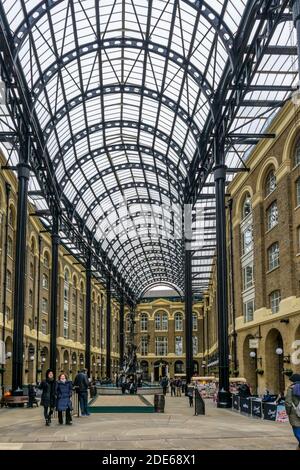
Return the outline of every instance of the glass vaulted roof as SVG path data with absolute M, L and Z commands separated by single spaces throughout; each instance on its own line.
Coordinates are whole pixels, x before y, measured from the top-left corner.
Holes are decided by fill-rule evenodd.
M 184 255 L 182 239 L 182 211 L 191 177 L 198 173 L 199 164 L 191 174 L 192 163 L 201 152 L 199 145 L 212 120 L 212 104 L 222 89 L 225 104 L 231 97 L 230 81 L 224 95 L 224 73 L 237 67 L 235 43 L 249 19 L 250 8 L 272 2 L 232 0 L 2 0 L 1 4 L 12 35 L 14 57 L 18 60 L 28 91 L 35 121 L 49 157 L 62 205 L 67 202 L 73 209 L 73 223 L 77 225 L 79 218 L 138 296 L 152 284 L 165 282 L 184 290 Z M 274 2 L 283 5 L 282 18 L 271 33 L 268 46 L 251 79 L 250 85 L 231 116 L 229 132 L 250 135 L 263 132 L 281 104 L 287 99 L 297 79 L 294 30 L 286 2 Z M 199 294 L 207 288 L 215 247 L 215 212 L 213 178 L 208 176 L 194 207 L 193 230 L 197 240 L 193 260 L 193 290 Z M 232 137 L 226 148 L 226 165 L 232 169 L 240 167 L 255 143 Z M 243 58 L 253 38 L 262 32 L 267 23 L 258 14 L 244 47 Z M 4 132 L 12 126 L 8 111 L 1 105 L 1 127 Z M 31 190 L 39 187 L 38 175 L 32 172 Z M 11 161 L 15 159 L 13 146 L 6 142 L 6 150 Z M 40 198 L 35 200 L 36 206 L 45 208 L 45 201 Z M 232 170 L 228 175 L 228 181 L 235 175 Z

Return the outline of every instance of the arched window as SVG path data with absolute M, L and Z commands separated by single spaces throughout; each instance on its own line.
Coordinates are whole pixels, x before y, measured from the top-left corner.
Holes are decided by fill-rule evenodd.
M 47 333 L 47 322 L 46 320 L 42 320 L 41 329 L 42 333 L 46 335 Z
M 269 296 L 269 301 L 272 314 L 273 313 L 277 313 L 279 310 L 279 306 L 281 299 L 281 294 L 280 290 L 276 290 L 272 292 L 271 293 Z
M 158 312 L 155 316 L 155 330 L 161 330 L 161 317 L 159 313 Z
M 297 166 L 300 162 L 300 138 L 298 138 L 298 139 L 295 146 L 294 153 L 294 166 Z
M 299 177 L 296 181 L 295 186 L 296 186 L 295 191 L 296 189 L 296 207 L 300 206 L 300 179 Z
M 274 169 L 273 169 L 268 172 L 265 182 L 265 197 L 266 197 L 273 192 L 276 188 L 276 178 L 275 174 Z
M 148 331 L 148 315 L 146 313 L 142 313 L 140 319 L 140 327 L 141 331 L 146 332 L 144 331 Z
M 45 268 L 49 268 L 49 263 L 50 265 L 49 260 L 49 256 L 48 252 L 45 252 L 44 257 L 44 266 Z
M 175 314 L 175 331 L 182 331 L 183 329 L 183 315 L 179 312 Z
M 8 218 L 9 224 L 12 228 L 14 228 L 15 222 L 15 215 L 13 206 L 10 206 L 9 210 L 9 214 Z
M 9 236 L 8 235 L 7 242 L 7 252 L 8 256 L 12 257 L 13 255 L 13 242 L 11 237 Z
M 242 219 L 246 218 L 252 211 L 252 207 L 251 198 L 249 193 L 247 193 L 245 197 L 244 202 L 242 208 Z
M 277 201 L 273 201 L 273 203 L 268 207 L 267 212 L 267 230 L 269 230 L 271 229 L 278 224 L 278 212 Z

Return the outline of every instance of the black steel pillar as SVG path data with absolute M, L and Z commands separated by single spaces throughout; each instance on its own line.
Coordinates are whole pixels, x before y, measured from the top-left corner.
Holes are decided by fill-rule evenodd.
M 192 259 L 191 242 L 192 238 L 191 221 L 191 206 L 186 204 L 184 212 L 184 224 L 185 246 L 185 340 L 186 362 L 186 376 L 187 384 L 190 383 L 193 372 L 193 355 L 192 332 L 192 303 L 193 299 L 192 286 Z
M 58 257 L 58 253 L 60 241 L 59 232 L 59 214 L 55 211 L 53 215 L 52 234 L 51 232 L 52 248 L 51 273 L 51 285 L 50 302 L 51 306 L 50 323 L 50 367 L 56 376 L 56 361 L 57 357 L 56 350 L 57 332 L 58 302 L 59 280 Z
M 121 297 L 120 306 L 119 335 L 119 347 L 120 363 L 120 367 L 121 369 L 123 364 L 124 358 L 124 296 L 122 293 Z
M 87 258 L 86 267 L 86 304 L 85 302 L 86 309 L 85 316 L 86 320 L 85 322 L 86 326 L 85 333 L 85 367 L 87 371 L 88 376 L 90 376 L 91 370 L 91 280 L 92 276 L 91 267 L 91 253 L 89 253 Z
M 292 3 L 292 8 L 294 25 L 296 29 L 297 38 L 297 42 L 298 62 L 298 72 L 299 72 L 298 76 L 299 84 L 298 82 L 298 87 L 300 87 L 300 0 L 293 0 Z
M 40 302 L 41 280 L 41 247 L 42 239 L 40 235 L 39 234 L 38 245 L 38 269 L 37 290 L 37 312 L 36 327 L 37 331 L 36 350 L 36 383 L 38 383 L 38 379 L 39 359 L 39 341 L 40 319 Z
M 8 234 L 9 212 L 9 201 L 11 188 L 10 184 L 6 182 L 6 201 L 5 222 L 4 245 L 4 250 L 3 281 L 3 306 L 2 310 L 3 314 L 2 337 L 3 344 L 5 344 L 6 320 L 6 310 L 7 304 L 6 306 L 7 294 L 7 266 L 8 244 Z M 2 364 L 1 381 L 2 392 L 2 396 L 4 396 L 4 364 Z
M 233 345 L 233 352 L 232 350 L 233 358 L 233 362 L 235 374 L 237 374 L 238 365 L 237 354 L 237 343 L 236 320 L 235 299 L 234 276 L 234 266 L 233 243 L 233 232 L 232 209 L 232 199 L 229 199 L 228 202 L 229 217 L 230 241 L 230 285 L 231 301 L 232 323 L 233 331 L 232 329 Z
M 13 394 L 18 389 L 22 389 L 23 375 L 23 349 L 24 327 L 25 303 L 25 288 L 26 284 L 25 277 L 26 249 L 27 217 L 28 187 L 30 172 L 29 160 L 30 150 L 30 140 L 29 133 L 26 132 L 20 146 L 20 162 L 17 166 L 18 180 L 17 224 L 16 231 L 15 266 L 14 299 L 14 319 L 13 342 L 12 367 L 12 386 Z
M 106 293 L 106 377 L 109 378 L 111 377 L 111 277 L 109 274 L 107 278 Z
M 216 136 L 214 140 L 214 154 L 215 162 L 214 173 L 215 185 L 216 207 L 217 259 L 217 300 L 218 322 L 218 338 L 219 360 L 219 382 L 218 407 L 223 408 L 231 407 L 231 395 L 229 392 L 229 358 L 228 335 L 228 317 L 227 272 L 226 234 L 225 190 L 226 168 L 224 162 L 224 141 Z

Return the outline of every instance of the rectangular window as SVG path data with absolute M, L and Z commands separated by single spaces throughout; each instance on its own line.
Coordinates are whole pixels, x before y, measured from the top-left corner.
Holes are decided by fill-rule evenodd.
M 279 266 L 279 243 L 277 242 L 271 245 L 271 246 L 268 250 L 268 269 L 271 270 Z
M 7 275 L 6 279 L 7 287 L 8 290 L 12 290 L 12 276 L 11 271 L 7 269 L 6 275 Z
M 277 313 L 279 310 L 279 306 L 281 299 L 281 294 L 280 290 L 276 290 L 271 293 L 269 297 L 270 305 L 270 306 L 272 313 Z
M 175 354 L 178 356 L 182 356 L 183 352 L 183 337 L 181 336 L 176 336 L 175 341 Z
M 274 201 L 267 210 L 267 230 L 269 230 L 278 224 L 278 214 L 277 201 Z
M 253 266 L 251 263 L 243 268 L 243 286 L 244 290 L 245 290 L 253 286 Z
M 44 313 L 48 313 L 48 300 L 46 298 L 42 298 L 42 312 Z
M 193 336 L 192 340 L 193 346 L 193 355 L 199 354 L 198 353 L 198 338 L 197 336 Z
M 155 340 L 155 350 L 156 356 L 166 356 L 168 353 L 168 338 L 166 337 L 156 337 Z
M 244 321 L 247 322 L 252 321 L 254 317 L 254 300 L 251 300 L 244 303 Z
M 242 253 L 243 255 L 249 253 L 253 248 L 253 230 L 252 226 L 248 226 L 242 233 Z
M 148 338 L 143 336 L 141 339 L 141 354 L 142 356 L 146 356 L 148 353 Z
M 198 323 L 197 314 L 193 314 L 192 321 L 193 327 L 193 331 L 197 331 L 198 327 Z

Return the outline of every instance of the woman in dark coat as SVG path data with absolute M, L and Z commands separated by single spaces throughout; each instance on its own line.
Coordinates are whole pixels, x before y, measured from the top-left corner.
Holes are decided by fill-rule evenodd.
M 63 411 L 67 412 L 66 413 L 66 425 L 71 425 L 72 423 L 71 413 L 72 407 L 71 396 L 72 398 L 72 382 L 67 380 L 65 373 L 61 373 L 56 384 L 56 407 L 58 414 L 59 424 L 63 424 Z
M 53 370 L 49 369 L 46 372 L 46 379 L 39 384 L 39 389 L 42 389 L 41 403 L 44 407 L 44 415 L 47 427 L 51 422 L 51 415 L 53 414 L 53 410 L 55 406 L 55 386 L 54 375 Z M 48 411 L 49 408 L 49 413 Z

